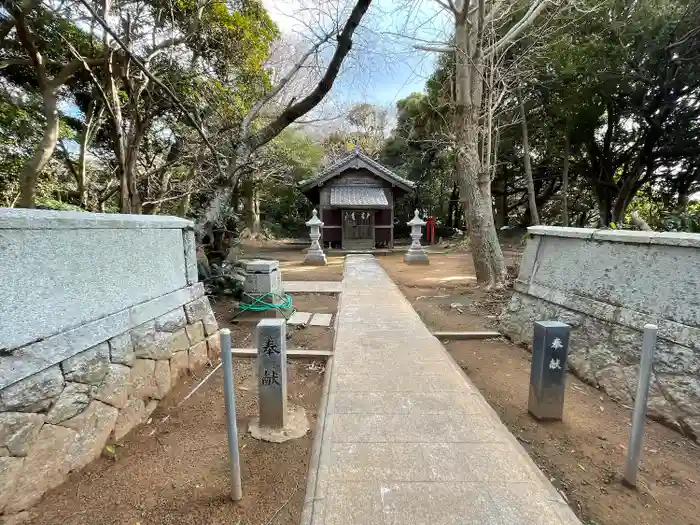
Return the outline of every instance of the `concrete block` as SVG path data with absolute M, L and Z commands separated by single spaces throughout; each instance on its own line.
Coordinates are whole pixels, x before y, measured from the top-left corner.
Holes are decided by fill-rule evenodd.
M 309 323 L 312 326 L 321 326 L 326 327 L 330 326 L 332 318 L 332 314 L 316 313 L 318 314 L 314 314 Z
M 0 348 L 13 349 L 75 328 L 187 286 L 181 230 L 167 229 L 103 229 L 11 230 L 3 229 L 2 234 L 3 253 L 2 262 L 3 278 L 0 282 L 0 294 L 4 299 L 0 304 Z
M 0 412 L 40 412 L 48 410 L 64 388 L 64 378 L 58 364 L 43 371 L 28 377 L 0 391 Z
M 198 371 L 202 367 L 209 362 L 208 353 L 208 349 L 206 341 L 203 341 L 192 346 L 189 350 L 188 367 L 190 371 Z
M 263 260 L 257 259 L 245 262 L 245 269 L 246 273 L 250 273 L 269 274 L 275 271 L 279 270 L 279 261 L 275 260 Z
M 45 416 L 40 414 L 11 412 L 0 413 L 0 448 L 5 447 L 11 456 L 15 456 L 22 457 L 26 456 L 38 434 L 45 420 Z
M 100 319 L 86 323 L 80 326 L 14 350 L 9 356 L 0 356 L 0 390 L 23 379 L 42 371 L 83 351 L 126 333 L 131 329 L 196 299 L 203 296 L 204 290 L 202 283 L 197 284 L 145 302 Z
M 97 386 L 101 384 L 108 372 L 110 364 L 110 349 L 108 343 L 105 342 L 90 349 L 84 351 L 62 362 L 61 367 L 66 380 Z
M 135 356 L 133 350 L 133 346 L 130 333 L 121 334 L 109 340 L 108 342 L 110 350 L 110 359 L 112 363 L 120 364 L 128 366 L 132 366 Z
M 125 405 L 120 411 L 116 420 L 112 436 L 115 441 L 120 441 L 133 428 L 146 420 L 146 409 L 144 401 L 139 398 L 130 398 Z
M 292 315 L 286 322 L 290 325 L 303 325 L 308 324 L 312 317 L 312 313 L 304 312 L 300 312 L 296 311 Z
M 597 230 L 590 228 L 561 227 L 551 226 L 545 226 L 539 225 L 537 226 L 531 226 L 527 228 L 528 234 L 535 236 L 566 237 L 584 239 L 590 239 Z
M 42 428 L 36 440 L 24 461 L 22 469 L 22 474 L 15 485 L 14 495 L 4 510 L 9 514 L 26 510 L 38 502 L 45 492 L 59 485 L 65 480 L 70 468 L 69 452 L 77 437 L 77 431 L 61 426 L 45 424 Z
M 94 400 L 85 411 L 62 425 L 75 429 L 78 434 L 68 453 L 69 467 L 71 471 L 80 469 L 99 457 L 114 427 L 119 413 L 118 409 Z
M 79 414 L 87 407 L 91 399 L 91 390 L 95 387 L 85 384 L 68 382 L 49 412 L 46 419 L 47 423 L 58 424 Z
M 186 276 L 187 284 L 192 285 L 198 281 L 198 273 L 196 251 L 196 243 L 193 229 L 183 229 L 182 231 L 184 251 Z
M 202 341 L 205 339 L 204 327 L 202 323 L 199 321 L 193 324 L 187 325 L 186 330 L 190 345 L 193 345 Z
M 107 375 L 103 383 L 100 388 L 94 396 L 97 399 L 107 404 L 119 409 L 123 407 L 126 402 L 130 385 L 131 369 L 125 365 L 115 364 L 111 364 Z
M 329 477 L 332 483 L 371 481 L 385 482 L 394 480 L 413 481 L 430 481 L 430 476 L 428 464 L 424 459 L 421 450 L 422 444 L 414 443 L 333 443 L 330 455 Z

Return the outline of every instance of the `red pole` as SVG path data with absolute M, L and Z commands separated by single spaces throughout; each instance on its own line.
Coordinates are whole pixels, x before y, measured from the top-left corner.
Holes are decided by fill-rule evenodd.
M 434 244 L 435 238 L 435 218 L 431 216 L 432 217 L 429 217 L 427 221 L 426 236 L 426 240 L 432 244 Z

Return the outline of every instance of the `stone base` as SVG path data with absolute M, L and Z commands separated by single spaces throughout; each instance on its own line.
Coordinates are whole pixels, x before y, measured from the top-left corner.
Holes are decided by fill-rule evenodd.
M 303 264 L 308 265 L 321 266 L 325 266 L 327 263 L 327 259 L 326 255 L 322 252 L 312 252 L 308 251 L 304 259 Z
M 551 421 L 562 420 L 564 400 L 564 393 L 563 388 L 544 388 L 542 392 L 538 392 L 537 388 L 530 383 L 528 405 L 528 412 L 536 419 L 542 421 Z
M 409 250 L 404 257 L 404 263 L 409 264 L 429 264 L 429 260 L 428 256 L 425 252 L 421 250 L 411 251 Z
M 253 438 L 274 443 L 282 443 L 294 439 L 302 438 L 310 428 L 309 421 L 304 408 L 300 406 L 290 404 L 287 411 L 286 424 L 284 428 L 278 428 L 260 427 L 258 417 L 251 420 L 248 430 Z

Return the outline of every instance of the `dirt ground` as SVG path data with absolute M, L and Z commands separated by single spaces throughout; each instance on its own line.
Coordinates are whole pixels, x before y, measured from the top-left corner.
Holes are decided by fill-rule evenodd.
M 199 381 L 194 376 L 172 391 L 146 424 L 134 430 L 116 450 L 116 459 L 100 458 L 56 489 L 45 495 L 40 504 L 33 509 L 30 524 L 50 525 L 297 525 L 301 516 L 317 406 L 321 395 L 324 363 L 296 360 L 289 361 L 289 400 L 305 407 L 310 420 L 311 430 L 304 438 L 281 444 L 273 444 L 254 440 L 246 432 L 248 420 L 257 413 L 257 384 L 253 371 L 254 359 L 234 359 L 237 413 L 244 499 L 236 504 L 229 499 L 230 489 L 222 374 L 220 370 L 188 400 L 178 405 Z
M 672 430 L 652 421 L 647 421 L 638 490 L 624 488 L 620 482 L 631 419 L 631 411 L 609 399 L 606 395 L 570 375 L 568 379 L 564 422 L 538 423 L 527 414 L 530 356 L 526 350 L 505 340 L 482 341 L 455 341 L 447 343 L 446 347 L 534 460 L 568 499 L 570 505 L 584 523 L 592 525 L 687 525 L 700 523 L 700 447 Z M 380 262 L 406 295 L 427 325 L 434 331 L 474 330 L 494 327 L 497 316 L 508 299 L 509 293 L 488 294 L 476 286 L 470 255 L 465 253 L 432 254 L 430 265 L 426 267 L 404 265 L 399 256 L 381 257 Z M 508 265 L 517 264 L 519 257 L 517 249 L 505 252 Z
M 283 279 L 287 281 L 342 281 L 344 260 L 344 256 L 327 256 L 327 266 L 309 266 L 303 264 L 304 255 L 303 250 L 305 246 L 295 245 L 288 245 L 276 243 L 269 247 L 247 246 L 242 249 L 240 256 L 244 258 L 257 258 L 280 261 L 280 267 Z
M 233 348 L 251 348 L 255 347 L 254 332 L 259 316 L 247 315 L 246 320 L 237 322 L 232 319 L 232 313 L 234 306 L 234 300 L 226 298 L 218 300 L 212 300 L 212 305 L 220 327 L 227 327 L 231 329 L 232 343 Z M 332 350 L 334 341 L 334 317 L 329 327 L 305 326 L 288 326 L 288 349 Z M 300 312 L 325 313 L 336 314 L 338 306 L 338 294 L 324 294 L 302 293 L 300 294 L 291 294 L 293 306 Z
M 533 459 L 566 496 L 572 508 L 585 523 L 604 525 L 686 525 L 700 523 L 700 447 L 670 429 L 649 420 L 646 426 L 637 491 L 626 488 L 620 482 L 624 465 L 632 411 L 609 399 L 605 394 L 569 375 L 565 403 L 565 419 L 561 422 L 539 423 L 527 414 L 530 362 L 530 354 L 521 348 L 504 341 L 485 341 L 451 341 L 446 347 Z
M 486 293 L 477 286 L 471 257 L 462 253 L 448 253 L 442 254 L 432 253 L 429 266 L 417 265 L 406 265 L 403 261 L 403 254 L 394 254 L 378 258 L 380 263 L 410 301 L 423 320 L 432 330 L 483 330 L 495 326 L 497 318 L 510 295 L 510 292 L 496 293 Z M 504 251 L 507 266 L 512 268 L 519 264 L 520 254 L 517 250 Z

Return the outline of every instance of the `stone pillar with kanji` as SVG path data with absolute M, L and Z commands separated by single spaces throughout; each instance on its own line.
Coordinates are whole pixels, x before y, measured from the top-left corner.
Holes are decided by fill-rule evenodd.
M 257 326 L 257 343 L 258 353 L 257 357 L 259 392 L 259 411 L 260 425 L 264 427 L 281 428 L 285 426 L 287 407 L 287 378 L 286 339 L 286 322 L 282 319 L 266 319 L 259 322 Z
M 421 245 L 420 240 L 422 236 L 422 228 L 427 224 L 419 216 L 419 211 L 415 210 L 413 219 L 406 224 L 411 227 L 411 231 L 410 235 L 412 242 L 407 252 L 404 257 L 404 262 L 408 264 L 429 264 L 428 256 Z
M 317 210 L 314 209 L 310 220 L 305 223 L 310 229 L 310 234 L 311 244 L 304 259 L 304 264 L 309 265 L 327 265 L 327 259 L 320 245 L 319 240 L 321 236 L 320 228 L 322 228 L 324 223 L 317 217 Z
M 257 377 L 259 393 L 259 416 L 250 421 L 249 430 L 253 438 L 278 443 L 301 437 L 309 430 L 309 422 L 303 407 L 289 404 L 287 400 L 287 360 L 286 319 L 263 319 L 258 324 L 256 330 L 257 362 Z
M 534 325 L 533 345 L 528 410 L 535 418 L 542 420 L 561 420 L 563 415 L 568 350 L 571 327 L 567 324 L 556 321 L 537 321 Z

